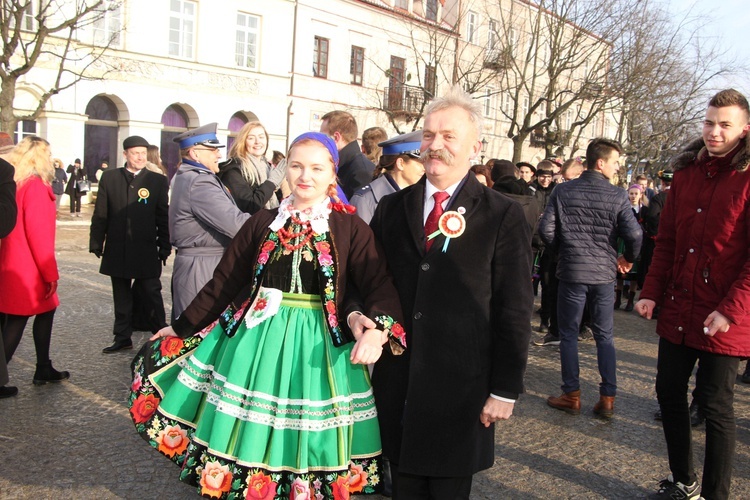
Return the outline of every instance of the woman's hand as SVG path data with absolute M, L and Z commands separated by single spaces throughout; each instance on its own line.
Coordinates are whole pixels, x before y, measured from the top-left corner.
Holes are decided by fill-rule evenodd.
M 58 286 L 58 282 L 54 281 L 46 284 L 46 291 L 44 297 L 45 300 L 49 299 L 56 291 Z
M 359 338 L 355 344 L 350 355 L 350 360 L 352 364 L 371 364 L 377 361 L 380 357 L 382 353 L 382 346 L 388 338 L 383 331 L 375 329 L 367 329 Z
M 151 341 L 154 341 L 160 338 L 168 337 L 173 336 L 177 336 L 176 332 L 173 330 L 172 326 L 167 326 L 158 331 L 158 332 L 148 339 Z

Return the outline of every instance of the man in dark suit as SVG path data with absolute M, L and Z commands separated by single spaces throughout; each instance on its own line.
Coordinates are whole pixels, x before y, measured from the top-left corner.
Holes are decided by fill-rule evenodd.
M 401 357 L 385 352 L 374 368 L 373 382 L 380 421 L 384 453 L 392 462 L 394 498 L 469 499 L 473 474 L 494 464 L 494 422 L 510 418 L 518 395 L 523 392 L 523 377 L 527 361 L 532 307 L 530 231 L 520 204 L 480 184 L 470 172 L 470 161 L 480 153 L 481 109 L 468 95 L 455 87 L 447 96 L 433 100 L 426 112 L 421 148 L 426 175 L 418 183 L 382 199 L 371 223 L 395 280 L 404 313 L 408 348 Z M 349 315 L 350 323 L 367 323 L 366 317 Z
M 111 276 L 115 312 L 114 343 L 103 349 L 103 353 L 112 353 L 126 349 L 131 349 L 133 293 L 136 288 L 144 308 L 148 313 L 152 334 L 166 325 L 160 278 L 162 265 L 171 253 L 168 228 L 168 184 L 166 176 L 146 170 L 148 142 L 140 136 L 131 136 L 123 142 L 125 167 L 106 171 L 102 174 L 90 231 L 90 252 L 103 259 L 99 273 Z
M 337 110 L 327 113 L 323 116 L 320 132 L 325 134 L 332 138 L 336 144 L 339 154 L 340 160 L 337 174 L 340 185 L 348 201 L 356 191 L 372 182 L 375 166 L 362 152 L 357 142 L 358 130 L 357 124 L 353 116 L 349 112 Z

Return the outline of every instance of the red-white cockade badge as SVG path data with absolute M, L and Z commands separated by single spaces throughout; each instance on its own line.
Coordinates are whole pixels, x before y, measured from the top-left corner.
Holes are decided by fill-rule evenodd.
M 438 230 L 428 236 L 428 240 L 438 236 L 439 234 L 443 234 L 446 238 L 441 252 L 446 252 L 449 243 L 451 239 L 456 238 L 462 235 L 466 226 L 466 221 L 462 214 L 456 211 L 449 211 L 442 214 L 438 222 Z

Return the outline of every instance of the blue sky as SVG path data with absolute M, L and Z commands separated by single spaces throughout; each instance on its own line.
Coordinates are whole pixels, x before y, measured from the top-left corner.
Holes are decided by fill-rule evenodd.
M 720 50 L 727 50 L 729 56 L 735 56 L 740 63 L 750 65 L 747 48 L 750 43 L 748 32 L 750 28 L 750 0 L 720 0 L 713 2 L 686 0 L 657 0 L 668 7 L 668 11 L 676 16 L 685 16 L 689 11 L 692 16 L 700 16 L 707 23 L 704 29 L 706 36 L 717 38 Z M 750 94 L 750 73 L 732 77 L 726 82 L 727 86 L 734 86 L 746 95 Z

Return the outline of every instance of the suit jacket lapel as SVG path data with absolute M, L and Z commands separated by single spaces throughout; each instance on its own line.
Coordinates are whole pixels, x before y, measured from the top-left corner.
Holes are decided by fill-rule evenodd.
M 425 243 L 423 217 L 424 203 L 425 177 L 423 176 L 421 180 L 410 189 L 404 196 L 404 202 L 405 216 L 408 222 L 408 226 L 415 245 L 423 256 L 425 252 Z

